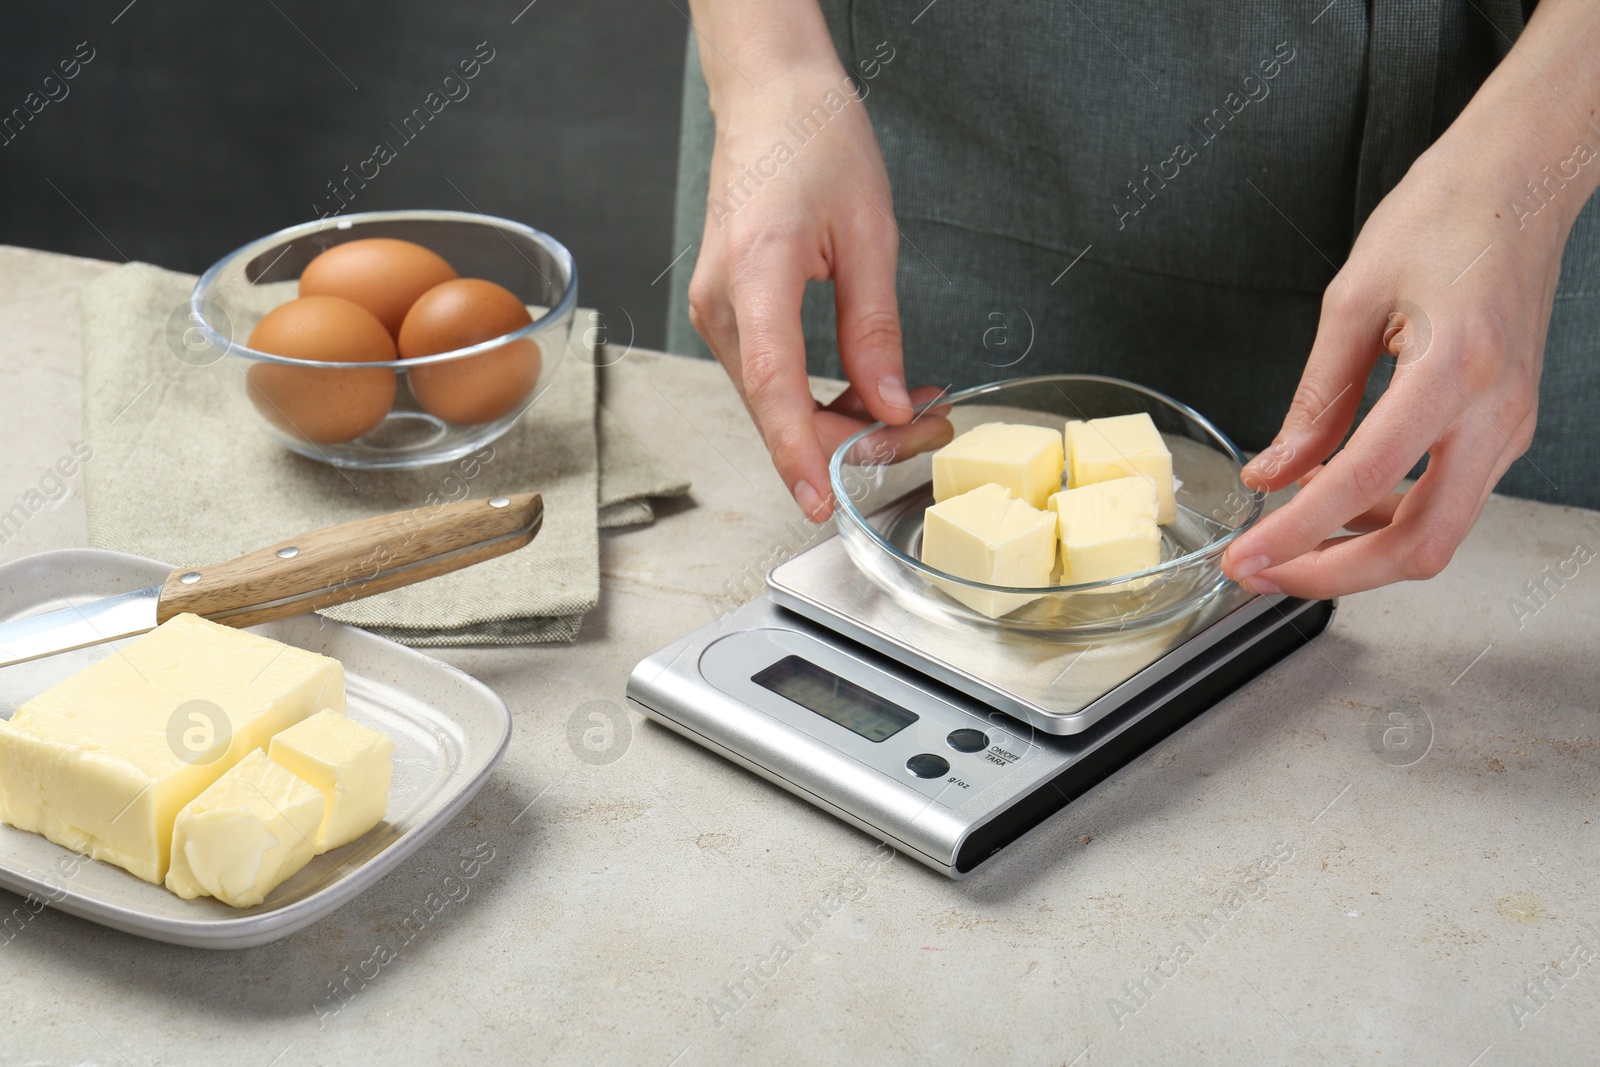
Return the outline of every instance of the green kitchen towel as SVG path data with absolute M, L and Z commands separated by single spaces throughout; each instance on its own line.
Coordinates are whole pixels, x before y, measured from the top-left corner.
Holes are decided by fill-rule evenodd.
M 599 595 L 598 528 L 652 521 L 650 498 L 683 495 L 690 487 L 597 402 L 596 364 L 587 309 L 576 312 L 572 343 L 546 392 L 518 425 L 492 444 L 456 462 L 406 472 L 344 470 L 291 453 L 266 436 L 244 398 L 241 359 L 196 366 L 175 355 L 194 278 L 144 264 L 128 264 L 87 284 L 80 298 L 84 350 L 85 436 L 96 459 L 85 471 L 89 543 L 191 567 L 216 562 L 322 527 L 390 511 L 500 493 L 538 491 L 546 508 L 542 529 L 530 546 L 487 563 L 325 611 L 328 616 L 415 646 L 508 644 L 571 640 Z M 263 290 L 258 314 L 294 294 Z

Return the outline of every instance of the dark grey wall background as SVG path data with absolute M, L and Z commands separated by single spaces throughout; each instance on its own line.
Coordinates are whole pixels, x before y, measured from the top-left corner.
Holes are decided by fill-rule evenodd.
M 184 0 L 115 0 L 71 5 L 8 5 L 0 29 L 0 119 L 56 95 L 23 125 L 14 116 L 0 143 L 0 242 L 116 260 L 132 258 L 194 273 L 248 240 L 328 210 L 328 185 L 388 140 L 399 152 L 344 210 L 426 207 L 479 210 L 543 228 L 571 247 L 580 267 L 580 300 L 627 308 L 641 345 L 662 346 L 668 283 L 651 284 L 672 260 L 672 210 L 686 22 L 671 0 L 396 1 L 379 5 L 250 0 L 232 4 Z M 462 99 L 447 104 L 412 142 L 404 143 L 394 128 L 465 59 L 482 43 L 495 51 Z M 60 67 L 86 40 L 95 55 L 71 81 L 60 81 Z

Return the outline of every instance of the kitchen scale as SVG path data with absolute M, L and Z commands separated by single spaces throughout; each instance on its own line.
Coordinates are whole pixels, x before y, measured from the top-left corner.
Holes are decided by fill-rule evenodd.
M 766 593 L 641 662 L 630 677 L 626 694 L 642 713 L 954 878 L 969 876 L 1030 830 L 1223 697 L 1321 632 L 1332 618 L 1335 602 L 1257 595 L 1229 582 L 1192 613 L 1171 623 L 1094 643 L 1061 643 L 1014 631 L 960 627 L 911 611 L 862 574 L 835 535 L 773 568 Z

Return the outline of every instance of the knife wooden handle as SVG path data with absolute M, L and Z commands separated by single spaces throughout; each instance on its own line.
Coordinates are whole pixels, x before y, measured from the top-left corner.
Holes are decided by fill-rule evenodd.
M 543 508 L 540 495 L 529 493 L 430 506 L 359 520 L 320 530 L 223 563 L 173 571 L 162 586 L 157 607 L 158 623 L 187 611 L 228 625 L 241 627 L 301 614 L 418 582 L 511 552 L 529 543 L 541 528 Z

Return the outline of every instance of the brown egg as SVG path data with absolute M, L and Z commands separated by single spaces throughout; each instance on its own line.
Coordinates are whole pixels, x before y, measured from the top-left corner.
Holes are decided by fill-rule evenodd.
M 417 298 L 436 285 L 457 277 L 457 272 L 445 260 L 427 248 L 408 241 L 385 238 L 366 238 L 339 244 L 319 254 L 303 269 L 298 290 L 300 296 L 326 295 L 341 297 L 359 305 L 375 315 L 392 337 L 397 337 L 404 317 Z
M 355 439 L 377 427 L 389 412 L 397 389 L 396 371 L 388 368 L 341 370 L 295 367 L 258 361 L 247 372 L 247 392 L 254 406 L 267 420 L 292 435 L 321 445 Z M 318 361 L 359 363 L 392 360 L 397 357 L 391 336 L 368 310 L 334 296 L 309 296 L 293 300 L 276 308 L 263 317 L 251 333 L 247 346 L 271 354 Z
M 542 364 L 539 347 L 532 339 L 522 339 L 469 358 L 418 367 L 407 371 L 410 388 L 422 408 L 446 422 L 472 424 L 495 420 L 517 408 L 537 384 Z M 456 350 L 496 338 L 531 324 L 532 318 L 520 299 L 508 290 L 487 280 L 465 278 L 444 282 L 420 296 L 407 314 L 400 331 L 398 350 L 405 359 Z

